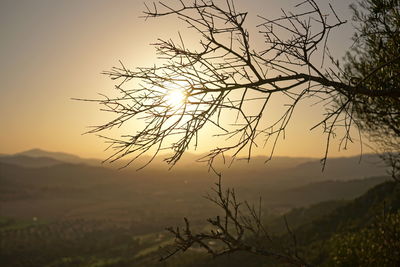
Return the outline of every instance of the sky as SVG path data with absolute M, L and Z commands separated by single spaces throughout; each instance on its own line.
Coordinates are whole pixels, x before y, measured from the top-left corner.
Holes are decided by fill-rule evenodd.
M 161 38 L 178 38 L 177 32 L 182 31 L 189 39 L 197 37 L 191 35 L 180 22 L 172 18 L 157 20 L 146 20 L 140 17 L 145 8 L 142 0 L 34 0 L 0 0 L 0 7 L 0 126 L 0 153 L 10 154 L 33 148 L 40 148 L 52 151 L 62 151 L 86 157 L 106 158 L 108 153 L 103 150 L 108 146 L 94 135 L 81 135 L 92 125 L 104 123 L 110 115 L 99 111 L 99 106 L 93 103 L 75 101 L 71 98 L 98 98 L 98 93 L 113 95 L 114 82 L 100 73 L 120 64 L 119 60 L 132 69 L 142 66 L 152 66 L 156 61 L 155 49 L 150 44 Z M 310 128 L 320 120 L 322 111 L 320 107 L 310 107 L 308 103 L 299 107 L 288 129 L 285 140 L 279 143 L 275 154 L 285 156 L 323 157 L 326 139 L 319 129 L 310 132 Z M 296 1 L 279 0 L 236 0 L 238 9 L 249 11 L 249 27 L 260 22 L 257 16 L 274 17 L 280 12 L 280 8 L 288 8 L 296 4 Z M 334 55 L 340 59 L 351 44 L 352 26 L 350 21 L 338 31 L 331 34 L 330 47 Z M 348 5 L 354 1 L 349 0 L 330 1 L 342 19 L 352 20 Z M 360 154 L 360 146 L 357 142 L 345 151 L 339 151 L 337 143 L 332 142 L 330 155 L 334 157 Z M 203 153 L 217 144 L 207 140 L 197 148 L 197 153 Z M 329 0 L 320 1 L 325 7 Z M 260 45 L 263 40 L 254 39 Z M 255 154 L 264 154 L 261 149 Z

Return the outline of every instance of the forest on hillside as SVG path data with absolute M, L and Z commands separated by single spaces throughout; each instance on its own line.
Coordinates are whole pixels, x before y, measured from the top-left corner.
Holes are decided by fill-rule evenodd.
M 194 247 L 163 262 L 158 262 L 174 244 L 174 236 L 164 229 L 170 226 L 183 226 L 183 217 L 188 217 L 195 232 L 212 231 L 206 219 L 212 216 L 222 215 L 220 210 L 203 196 L 214 193 L 210 187 L 215 177 L 204 178 L 203 168 L 187 172 L 185 166 L 160 179 L 161 171 L 155 167 L 147 172 L 121 171 L 86 164 L 82 158 L 80 163 L 68 163 L 43 152 L 42 156 L 4 155 L 0 157 L 0 241 L 0 262 L 5 266 L 222 266 L 281 266 L 279 261 L 265 261 L 264 257 L 245 252 L 229 254 L 215 258 L 199 247 Z M 394 247 L 398 246 L 400 195 L 400 187 L 388 177 L 377 156 L 371 155 L 369 164 L 362 166 L 350 176 L 346 176 L 347 168 L 356 159 L 346 158 L 331 159 L 343 173 L 334 172 L 325 176 L 313 176 L 313 168 L 319 168 L 318 164 L 312 164 L 313 160 L 276 159 L 275 168 L 269 169 L 276 179 L 255 175 L 230 180 L 226 178 L 226 184 L 236 188 L 241 200 L 256 203 L 262 195 L 262 220 L 274 240 L 261 245 L 276 250 L 293 249 L 292 239 L 287 230 L 288 225 L 298 240 L 297 249 L 302 257 L 317 266 L 330 266 L 351 260 L 356 262 L 364 252 L 373 257 L 373 253 L 391 253 L 393 247 L 385 246 L 376 251 L 377 246 L 383 242 Z M 298 169 L 303 169 L 309 176 L 297 177 Z M 245 173 L 256 167 L 243 165 L 241 169 Z M 217 249 L 222 245 L 210 240 L 209 244 Z M 246 242 L 257 242 L 250 236 L 246 236 Z M 281 165 L 292 166 L 292 171 L 287 168 L 282 171 Z M 366 173 L 378 175 L 369 178 Z M 358 242 L 366 247 L 359 248 Z M 380 229 L 388 232 L 382 235 Z M 383 266 L 393 266 L 390 262 Z

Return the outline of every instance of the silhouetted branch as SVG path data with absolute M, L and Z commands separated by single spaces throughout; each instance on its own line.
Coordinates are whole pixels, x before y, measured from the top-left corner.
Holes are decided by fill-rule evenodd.
M 250 159 L 253 149 L 261 143 L 272 143 L 271 158 L 278 140 L 282 137 L 296 107 L 300 101 L 312 97 L 325 106 L 325 118 L 314 127 L 322 127 L 327 136 L 326 152 L 322 161 L 326 161 L 332 137 L 336 136 L 338 127 L 342 129 L 340 146 L 346 148 L 348 142 L 352 142 L 350 131 L 353 125 L 357 125 L 353 115 L 354 95 L 373 97 L 391 95 L 400 96 L 398 91 L 372 90 L 363 86 L 362 79 L 355 77 L 347 77 L 337 61 L 329 54 L 328 41 L 330 32 L 345 23 L 329 5 L 333 17 L 325 14 L 314 0 L 305 0 L 295 7 L 302 11 L 295 13 L 282 10 L 282 15 L 274 19 L 260 17 L 262 21 L 258 28 L 264 39 L 264 49 L 260 51 L 253 49 L 249 33 L 244 26 L 248 13 L 236 11 L 233 1 L 227 0 L 223 6 L 211 0 L 199 0 L 191 2 L 182 1 L 170 6 L 163 2 L 146 7 L 145 18 L 155 18 L 172 15 L 177 17 L 199 36 L 199 48 L 189 48 L 180 34 L 178 42 L 160 39 L 154 44 L 159 58 L 163 60 L 163 65 L 131 70 L 122 64 L 103 73 L 120 82 L 116 87 L 120 97 L 98 100 L 104 110 L 116 114 L 116 118 L 104 124 L 92 128 L 88 133 L 97 133 L 117 127 L 135 119 L 143 121 L 145 125 L 136 132 L 116 138 L 107 138 L 114 152 L 108 160 L 112 162 L 132 154 L 133 160 L 146 153 L 156 153 L 165 150 L 174 152 L 166 161 L 173 166 L 190 146 L 197 147 L 200 131 L 209 125 L 216 129 L 215 135 L 227 141 L 212 150 L 202 159 L 211 164 L 217 156 L 230 152 L 234 159 L 241 153 L 245 153 L 245 158 Z M 285 109 L 275 121 L 267 123 L 266 119 L 271 101 L 278 94 L 286 97 Z M 177 90 L 184 94 L 184 101 L 176 106 L 168 105 L 168 95 Z M 135 87 L 128 88 L 129 81 L 139 84 Z M 331 60 L 327 68 L 323 67 L 327 59 Z
M 296 266 L 309 266 L 298 254 L 296 237 L 289 227 L 285 220 L 288 232 L 293 240 L 293 247 L 289 248 L 278 247 L 273 243 L 273 239 L 266 230 L 262 222 L 261 205 L 261 198 L 258 207 L 251 205 L 247 202 L 239 202 L 234 189 L 229 188 L 224 190 L 221 183 L 221 176 L 220 174 L 212 195 L 208 195 L 206 198 L 219 207 L 223 214 L 207 220 L 212 229 L 208 232 L 203 232 L 197 233 L 192 229 L 188 219 L 184 218 L 185 224 L 183 228 L 175 227 L 166 228 L 175 238 L 173 245 L 165 248 L 165 253 L 160 260 L 166 260 L 172 256 L 180 252 L 184 252 L 190 248 L 198 246 L 206 251 L 214 257 L 241 251 L 263 256 Z

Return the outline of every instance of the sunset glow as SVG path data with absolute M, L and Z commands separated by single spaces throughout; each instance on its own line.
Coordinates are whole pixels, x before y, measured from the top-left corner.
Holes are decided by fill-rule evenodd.
M 174 89 L 167 93 L 166 97 L 165 97 L 167 105 L 171 108 L 174 109 L 178 109 L 182 107 L 186 100 L 186 96 L 184 92 L 183 91 L 178 89 Z
M 104 95 L 116 94 L 115 86 L 119 83 L 99 73 L 120 65 L 119 60 L 131 68 L 152 66 L 158 64 L 153 46 L 149 45 L 159 38 L 171 39 L 179 42 L 178 30 L 182 34 L 186 48 L 201 49 L 198 45 L 198 37 L 172 17 L 164 19 L 161 25 L 159 21 L 139 19 L 145 9 L 142 1 L 137 0 L 109 2 L 104 0 L 94 1 L 21 1 L 5 1 L 0 7 L 0 17 L 2 21 L 2 48 L 0 52 L 3 60 L 3 68 L 1 73 L 0 106 L 2 128 L 0 132 L 0 154 L 15 153 L 37 147 L 53 151 L 64 151 L 85 157 L 102 158 L 106 157 L 108 152 L 102 151 L 108 146 L 95 135 L 81 135 L 86 132 L 88 126 L 101 124 L 113 117 L 108 112 L 99 113 L 97 104 L 70 100 L 74 98 L 96 98 L 98 93 Z M 314 110 L 306 103 L 299 107 L 296 123 L 289 125 L 285 141 L 280 143 L 274 155 L 320 157 L 324 152 L 326 138 L 317 131 L 308 131 L 320 120 L 318 109 Z M 186 90 L 191 81 L 186 82 L 176 73 L 173 83 L 161 84 L 161 88 L 154 88 L 157 92 L 157 101 L 162 101 L 171 112 L 182 108 L 185 101 L 189 103 L 187 110 L 195 109 L 195 103 L 200 99 L 188 95 Z M 290 9 L 294 4 L 290 1 L 272 1 L 267 5 L 261 1 L 236 1 L 237 10 L 249 11 L 249 28 L 261 22 L 257 15 L 273 17 L 280 12 L 280 8 Z M 347 47 L 351 45 L 352 28 L 350 24 L 338 35 L 334 32 L 330 35 L 332 51 L 336 57 L 340 58 Z M 201 144 L 194 153 L 205 153 L 219 145 L 220 140 L 211 138 L 215 132 L 211 125 L 210 130 L 206 129 Z M 354 155 L 359 153 L 359 146 L 355 145 L 344 151 L 331 150 L 331 156 Z M 336 7 L 344 18 L 348 17 L 350 0 L 336 2 Z M 252 35 L 253 49 L 263 49 L 264 37 L 256 32 Z M 282 102 L 278 99 L 268 108 L 277 114 Z M 268 155 L 261 145 L 259 150 L 254 151 L 255 155 Z M 132 125 L 139 127 L 144 121 L 134 121 Z

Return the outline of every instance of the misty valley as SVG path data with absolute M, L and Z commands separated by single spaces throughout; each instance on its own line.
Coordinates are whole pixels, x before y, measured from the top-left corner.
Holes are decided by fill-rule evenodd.
M 262 266 L 280 266 L 277 262 L 267 262 L 261 257 L 239 253 L 218 257 L 214 260 L 201 248 L 192 247 L 185 253 L 176 255 L 163 262 L 158 262 L 175 238 L 164 228 L 180 226 L 184 223 L 183 218 L 188 218 L 193 228 L 198 231 L 211 231 L 207 219 L 221 214 L 217 206 L 204 197 L 213 194 L 212 189 L 218 178 L 203 165 L 195 161 L 197 155 L 190 155 L 171 170 L 158 159 L 144 170 L 136 171 L 132 166 L 120 170 L 114 165 L 100 165 L 100 161 L 84 159 L 68 154 L 48 152 L 36 149 L 13 155 L 1 155 L 0 160 L 0 261 L 2 266 Z M 217 162 L 217 167 L 222 170 L 222 187 L 235 189 L 240 202 L 261 203 L 263 222 L 277 239 L 286 242 L 286 222 L 294 232 L 304 248 L 312 246 L 314 255 L 306 255 L 311 261 L 329 266 L 327 248 L 319 244 L 328 244 L 340 233 L 346 234 L 362 228 L 385 208 L 396 211 L 400 206 L 400 187 L 391 181 L 377 155 L 364 155 L 361 161 L 357 158 L 329 158 L 325 171 L 321 173 L 321 166 L 318 160 L 309 158 L 295 158 L 277 157 L 265 165 L 263 157 L 256 157 L 249 162 L 239 161 L 229 167 Z M 210 241 L 210 246 L 220 246 Z

